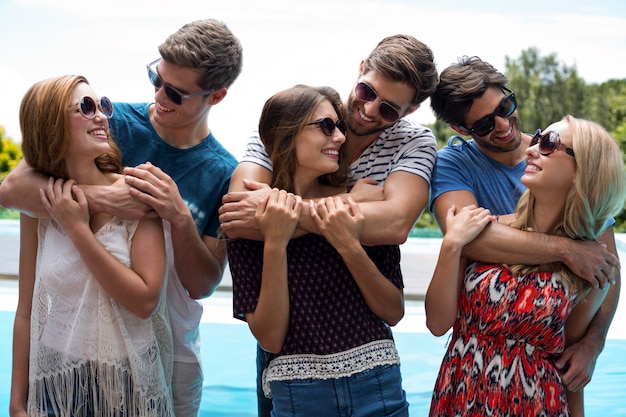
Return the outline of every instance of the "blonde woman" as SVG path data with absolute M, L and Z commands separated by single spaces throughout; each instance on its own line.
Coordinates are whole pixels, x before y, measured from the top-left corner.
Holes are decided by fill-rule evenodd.
M 526 153 L 526 168 L 521 180 L 528 188 L 520 200 L 516 214 L 495 219 L 486 209 L 470 206 L 458 211 L 451 206 L 446 217 L 447 232 L 443 240 L 438 262 L 425 301 L 428 328 L 439 337 L 452 328 L 453 332 L 433 393 L 430 416 L 534 415 L 551 416 L 569 415 L 569 407 L 582 410 L 582 392 L 566 392 L 554 362 L 565 345 L 579 340 L 605 297 L 607 289 L 593 289 L 561 263 L 527 266 L 508 266 L 475 262 L 461 258 L 461 249 L 493 221 L 509 222 L 511 227 L 579 239 L 597 240 L 610 220 L 622 209 L 626 192 L 626 181 L 621 153 L 617 142 L 600 126 L 593 122 L 568 116 L 543 131 L 537 130 Z

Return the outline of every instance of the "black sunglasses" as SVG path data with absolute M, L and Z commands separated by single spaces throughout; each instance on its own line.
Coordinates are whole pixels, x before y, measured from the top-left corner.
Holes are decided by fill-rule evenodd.
M 345 136 L 347 129 L 346 125 L 344 121 L 340 119 L 335 122 L 330 118 L 325 118 L 320 120 L 308 123 L 307 125 L 318 125 L 322 131 L 326 136 L 332 137 L 334 134 L 336 128 L 338 128 L 343 135 Z
M 107 119 L 113 117 L 114 108 L 112 102 L 106 97 L 101 97 L 98 104 L 92 97 L 88 96 L 84 96 L 80 98 L 80 99 L 78 104 L 70 106 L 70 108 L 78 107 L 78 109 L 82 116 L 88 119 L 93 119 L 96 115 L 98 109 L 104 114 Z
M 365 102 L 369 102 L 373 101 L 377 99 L 378 95 L 374 89 L 365 82 L 358 82 L 355 87 L 355 94 L 358 99 Z M 381 118 L 390 123 L 394 122 L 400 118 L 399 112 L 389 103 L 381 98 L 380 101 L 379 111 Z
M 514 92 L 507 87 L 503 87 L 502 91 L 509 94 L 503 98 L 501 102 L 494 112 L 483 117 L 474 123 L 472 128 L 468 128 L 461 125 L 458 126 L 468 131 L 471 135 L 484 136 L 490 133 L 495 127 L 495 117 L 497 116 L 503 118 L 509 117 L 517 108 L 517 104 Z
M 183 101 L 195 97 L 208 95 L 214 92 L 216 90 L 204 90 L 190 94 L 185 94 L 169 84 L 163 81 L 163 80 L 157 72 L 151 68 L 161 60 L 161 57 L 147 65 L 149 79 L 152 84 L 157 90 L 164 86 L 165 92 L 168 98 L 177 105 L 181 105 Z
M 553 131 L 549 131 L 543 134 L 541 133 L 541 129 L 537 129 L 530 143 L 530 147 L 539 144 L 539 152 L 541 155 L 548 156 L 557 150 L 564 147 L 566 153 L 571 156 L 575 157 L 574 151 L 572 148 L 566 147 L 565 148 L 561 141 L 558 133 Z

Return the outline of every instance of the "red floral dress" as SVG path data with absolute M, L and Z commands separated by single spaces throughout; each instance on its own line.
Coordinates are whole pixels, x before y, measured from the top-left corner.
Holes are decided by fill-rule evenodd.
M 433 393 L 430 416 L 569 416 L 564 387 L 554 363 L 554 357 L 563 351 L 565 339 L 564 330 L 565 321 L 574 305 L 574 298 L 563 282 L 560 273 L 538 272 L 512 275 L 509 269 L 500 265 L 474 262 L 468 266 L 459 302 L 459 311 Z

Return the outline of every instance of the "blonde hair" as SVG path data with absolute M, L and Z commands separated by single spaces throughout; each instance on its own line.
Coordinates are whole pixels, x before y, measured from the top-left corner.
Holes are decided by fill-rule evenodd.
M 574 239 L 597 240 L 605 230 L 607 225 L 623 208 L 626 195 L 626 177 L 621 151 L 617 142 L 602 126 L 592 121 L 567 115 L 561 120 L 569 125 L 572 136 L 572 147 L 574 151 L 576 164 L 575 180 L 566 197 L 565 209 L 563 220 L 547 233 L 554 235 L 564 236 Z M 523 230 L 532 231 L 537 229 L 534 214 L 534 196 L 528 189 L 521 197 L 516 210 L 516 219 L 510 226 Z M 561 272 L 570 277 L 574 275 L 561 263 L 553 265 L 553 269 Z M 535 270 L 537 268 L 517 266 L 511 269 L 519 271 Z M 578 282 L 577 287 L 585 291 L 585 286 Z M 574 281 L 583 281 L 579 278 Z

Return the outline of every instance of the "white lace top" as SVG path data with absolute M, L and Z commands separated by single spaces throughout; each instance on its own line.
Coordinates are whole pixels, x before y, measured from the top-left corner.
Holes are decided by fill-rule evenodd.
M 39 244 L 31 320 L 28 412 L 30 416 L 70 416 L 173 416 L 170 387 L 172 370 L 172 339 L 164 295 L 152 316 L 146 320 L 140 318 L 116 302 L 101 286 L 88 269 L 71 241 L 53 220 L 40 220 L 38 230 Z M 130 266 L 130 247 L 138 222 L 114 218 L 96 233 L 97 239 L 123 264 Z

